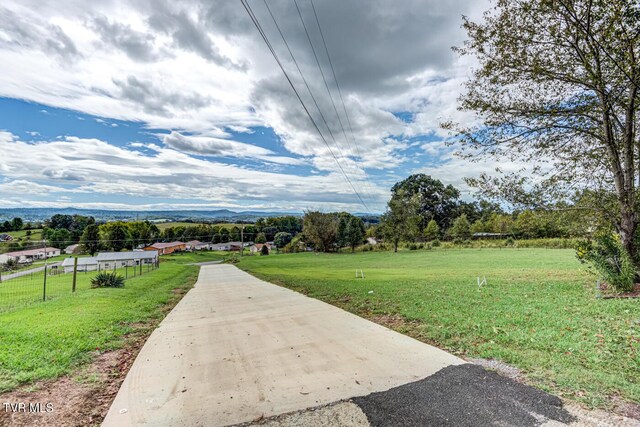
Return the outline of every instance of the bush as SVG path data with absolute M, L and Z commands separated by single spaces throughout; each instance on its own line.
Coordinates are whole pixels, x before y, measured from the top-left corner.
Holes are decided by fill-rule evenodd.
M 231 253 L 233 254 L 226 255 L 223 260 L 223 263 L 227 263 L 236 264 L 240 262 L 240 256 L 236 253 Z
M 413 243 L 411 243 L 408 247 L 409 250 L 417 250 L 418 248 L 417 244 Z
M 576 245 L 576 255 L 582 263 L 590 263 L 591 265 L 607 284 L 611 285 L 616 290 L 622 292 L 633 290 L 635 281 L 636 271 L 630 256 L 623 247 L 618 236 L 610 233 L 597 236 L 595 242 L 587 241 L 582 241 Z
M 124 287 L 125 278 L 115 272 L 108 273 L 106 272 L 100 272 L 91 279 L 91 288 L 120 288 Z
M 515 242 L 516 241 L 512 238 L 514 237 L 509 236 L 505 241 L 505 246 L 514 246 Z
M 464 242 L 463 238 L 457 237 L 453 239 L 452 243 L 455 245 L 462 245 Z
M 441 244 L 440 240 L 438 239 L 436 239 L 431 242 L 432 247 L 439 247 Z

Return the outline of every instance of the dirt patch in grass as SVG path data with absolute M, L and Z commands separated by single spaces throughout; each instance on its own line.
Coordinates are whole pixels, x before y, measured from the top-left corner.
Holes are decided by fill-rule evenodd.
M 99 354 L 92 363 L 73 376 L 65 376 L 53 381 L 43 381 L 0 395 L 2 403 L 18 404 L 24 403 L 27 411 L 5 412 L 4 407 L 0 415 L 0 424 L 15 426 L 86 426 L 99 425 L 106 414 L 120 386 L 146 338 L 146 334 L 129 341 L 124 348 Z M 41 412 L 29 412 L 29 404 L 40 404 Z
M 149 336 L 168 312 L 175 306 L 190 288 L 181 287 L 173 290 L 173 296 L 161 310 L 162 316 L 145 322 L 137 322 L 129 325 L 133 330 L 123 338 L 124 344 L 122 348 L 101 353 L 95 352 L 92 362 L 71 375 L 64 376 L 54 380 L 37 382 L 0 395 L 0 426 L 8 425 L 20 427 L 52 426 L 63 427 L 99 426 L 108 412 L 110 406 L 136 357 Z M 5 409 L 5 404 L 12 404 L 17 411 Z M 32 409 L 37 409 L 34 405 L 40 404 L 39 411 L 30 412 L 30 403 Z M 20 408 L 19 404 L 24 404 L 24 409 Z

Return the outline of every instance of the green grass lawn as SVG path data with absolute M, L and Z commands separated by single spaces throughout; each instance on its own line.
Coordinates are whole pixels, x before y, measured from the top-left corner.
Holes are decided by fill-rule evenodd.
M 26 230 L 22 230 L 18 231 L 10 231 L 4 233 L 11 235 L 14 239 L 21 239 L 26 237 L 28 231 Z M 42 237 L 42 229 L 32 229 L 34 230 L 29 230 L 31 231 L 31 235 L 30 236 L 31 240 L 40 240 Z
M 60 292 L 55 299 L 14 309 L 0 314 L 0 392 L 10 390 L 19 385 L 43 379 L 49 379 L 70 373 L 89 361 L 99 352 L 119 348 L 125 343 L 126 335 L 140 327 L 141 323 L 158 320 L 164 317 L 166 304 L 180 296 L 175 289 L 189 289 L 197 279 L 198 267 L 187 265 L 182 260 L 163 264 L 159 269 L 128 280 L 122 289 L 89 289 L 90 274 L 79 273 L 78 278 L 78 291 L 74 296 L 70 292 L 69 274 L 50 278 L 47 287 L 50 293 Z
M 380 316 L 397 316 L 402 320 L 393 324 L 399 331 L 462 356 L 498 359 L 522 369 L 530 383 L 544 389 L 593 406 L 606 407 L 610 396 L 616 395 L 635 402 L 640 402 L 640 301 L 595 298 L 594 279 L 576 259 L 573 250 L 525 249 L 462 249 L 458 250 L 408 251 L 396 254 L 389 252 L 368 252 L 352 254 L 295 254 L 244 258 L 238 266 L 257 276 L 328 302 L 365 317 L 380 320 Z M 486 276 L 487 285 L 478 290 L 477 276 Z M 366 279 L 355 279 L 355 269 L 363 269 Z

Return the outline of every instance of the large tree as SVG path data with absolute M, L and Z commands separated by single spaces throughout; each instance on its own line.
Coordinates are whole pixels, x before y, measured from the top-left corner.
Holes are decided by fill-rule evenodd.
M 405 190 L 399 188 L 392 196 L 388 204 L 388 208 L 381 218 L 380 228 L 385 240 L 392 242 L 394 247 L 394 252 L 397 252 L 399 241 L 413 241 L 419 236 L 420 228 L 421 216 L 419 215 L 420 201 L 419 195 L 408 196 Z
M 81 237 L 80 242 L 92 257 L 98 250 L 100 246 L 100 237 L 98 224 L 90 224 L 85 228 Z
M 467 155 L 486 161 L 487 157 L 532 164 L 526 174 L 507 174 L 491 177 L 484 175 L 470 182 L 491 196 L 502 196 L 514 204 L 524 206 L 544 206 L 544 201 L 562 199 L 577 188 L 590 188 L 597 192 L 615 194 L 615 208 L 608 216 L 620 235 L 624 248 L 634 257 L 637 251 L 634 238 L 639 221 L 637 187 L 640 177 L 638 162 L 640 147 L 636 132 L 637 123 L 640 44 L 640 12 L 638 3 L 625 0 L 497 0 L 493 9 L 486 13 L 482 22 L 463 21 L 469 38 L 459 52 L 476 57 L 479 64 L 460 99 L 460 108 L 475 114 L 480 126 L 464 127 L 449 122 L 444 126 L 459 132 Z M 589 208 L 604 211 L 603 198 L 594 198 Z
M 324 213 L 316 211 L 306 211 L 303 220 L 303 232 L 309 242 L 313 243 L 316 250 L 327 252 L 335 250 L 338 239 L 339 216 L 334 213 Z
M 444 228 L 448 228 L 455 217 L 459 206 L 459 201 L 460 193 L 456 188 L 451 185 L 445 185 L 439 180 L 424 174 L 414 174 L 395 184 L 392 188 L 392 197 L 398 197 L 401 193 L 404 200 L 408 202 L 417 195 L 418 211 L 420 218 L 420 222 L 419 226 L 421 230 L 425 228 L 431 219 L 435 219 L 438 224 Z

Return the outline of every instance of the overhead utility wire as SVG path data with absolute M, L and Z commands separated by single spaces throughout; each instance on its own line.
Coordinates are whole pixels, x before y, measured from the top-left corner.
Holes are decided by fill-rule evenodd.
M 350 133 L 358 156 L 362 161 L 363 157 L 359 147 L 356 141 L 355 136 L 351 122 L 340 87 L 332 60 L 327 45 L 316 10 L 313 0 L 310 0 L 314 16 L 328 60 L 340 99 L 345 115 Z M 370 187 L 369 179 L 365 179 L 365 184 Z M 367 190 L 371 199 L 372 199 L 372 192 Z
M 360 202 L 369 213 L 369 210 L 366 204 L 356 189 L 337 158 L 309 111 L 275 51 L 265 32 L 261 26 L 257 18 L 247 0 L 240 0 L 243 6 L 265 42 L 269 50 L 276 61 L 307 115 L 329 151 L 347 181 Z M 292 53 L 292 57 L 306 85 L 308 90 L 310 90 L 295 60 Z M 287 50 L 291 53 L 290 49 Z
M 300 9 L 297 0 L 294 0 L 294 2 L 299 18 L 305 33 L 310 46 L 318 68 L 322 77 L 325 87 L 330 99 L 344 137 L 346 143 L 351 154 L 354 152 L 352 145 L 346 134 L 345 128 L 337 108 L 331 91 L 322 67 L 319 60 L 316 50 L 310 36 L 310 34 L 304 20 Z M 368 195 L 370 202 L 372 196 Z M 345 157 L 342 153 L 340 149 L 341 156 Z M 325 51 L 326 49 L 326 43 L 325 45 Z M 335 71 L 334 76 L 335 78 Z

